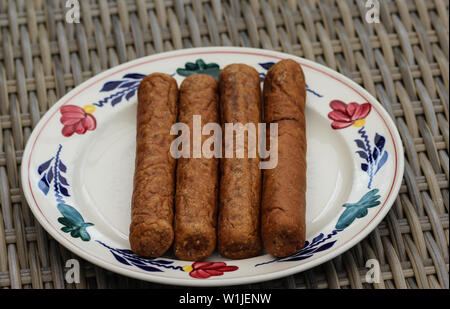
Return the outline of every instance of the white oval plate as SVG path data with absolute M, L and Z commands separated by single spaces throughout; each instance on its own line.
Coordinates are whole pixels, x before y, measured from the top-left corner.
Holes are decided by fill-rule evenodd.
M 371 232 L 387 213 L 395 199 L 400 186 L 404 167 L 402 143 L 394 124 L 380 104 L 366 91 L 346 77 L 321 65 L 295 56 L 267 50 L 227 47 L 178 50 L 137 59 L 106 71 L 86 81 L 68 93 L 45 114 L 32 133 L 24 153 L 21 173 L 24 193 L 33 212 L 40 223 L 57 241 L 82 258 L 107 269 L 131 277 L 165 284 L 203 286 L 245 284 L 278 278 L 305 270 L 325 262 L 351 248 Z M 243 63 L 253 66 L 263 78 L 271 64 L 285 58 L 292 58 L 302 65 L 307 80 L 307 182 L 307 243 L 304 249 L 289 257 L 276 259 L 268 254 L 241 260 L 228 260 L 215 253 L 205 262 L 199 263 L 177 260 L 170 253 L 158 259 L 144 259 L 133 255 L 129 249 L 128 236 L 135 150 L 136 110 L 136 88 L 142 77 L 153 72 L 162 72 L 173 75 L 179 84 L 188 73 L 196 72 L 217 75 L 220 69 L 231 63 Z

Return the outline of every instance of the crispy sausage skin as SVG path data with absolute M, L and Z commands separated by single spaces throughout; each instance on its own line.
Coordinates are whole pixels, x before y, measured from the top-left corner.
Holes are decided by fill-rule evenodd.
M 223 157 L 220 161 L 221 168 L 219 213 L 218 222 L 218 249 L 223 256 L 235 259 L 249 258 L 259 254 L 261 250 L 260 227 L 260 221 L 259 216 L 260 210 L 261 174 L 259 167 L 259 158 L 237 158 L 234 152 L 233 158 Z M 225 123 L 242 124 L 253 123 L 256 128 L 261 120 L 260 89 L 260 78 L 258 72 L 251 67 L 244 64 L 231 64 L 224 68 L 219 75 L 219 85 L 222 129 Z M 248 140 L 246 137 L 244 147 L 246 155 L 248 151 Z
M 263 91 L 265 119 L 266 123 L 278 123 L 278 165 L 273 169 L 263 170 L 263 188 L 261 222 L 263 244 L 268 252 L 274 256 L 281 257 L 293 254 L 304 246 L 305 236 L 306 152 L 307 148 L 306 137 L 305 113 L 306 88 L 304 75 L 300 65 L 293 60 L 287 59 L 279 62 L 270 68 L 265 79 Z
M 191 133 L 191 158 L 179 158 L 177 164 L 176 204 L 174 226 L 175 231 L 174 252 L 177 257 L 182 260 L 198 261 L 207 258 L 214 250 L 216 246 L 216 226 L 217 221 L 219 162 L 217 158 L 194 158 L 192 146 L 193 132 L 193 115 L 201 116 L 202 125 L 209 123 L 219 123 L 218 98 L 218 83 L 212 76 L 201 74 L 195 74 L 185 78 L 180 87 L 179 122 L 183 123 L 188 125 Z M 202 135 L 202 144 L 211 135 Z
M 170 135 L 170 129 L 177 119 L 178 86 L 176 81 L 168 75 L 160 73 L 154 73 L 145 77 L 141 82 L 138 89 L 136 152 L 134 182 L 131 210 L 131 220 L 129 241 L 132 251 L 141 256 L 154 257 L 160 256 L 166 252 L 173 242 L 174 234 L 172 225 L 173 219 L 173 206 L 175 183 L 175 172 L 176 162 L 170 153 L 170 146 L 175 136 Z

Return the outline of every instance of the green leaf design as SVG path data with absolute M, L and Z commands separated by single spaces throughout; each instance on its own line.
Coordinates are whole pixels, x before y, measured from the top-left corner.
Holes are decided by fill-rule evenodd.
M 342 230 L 346 228 L 351 224 L 352 224 L 355 219 L 365 217 L 368 213 L 368 209 L 377 206 L 382 202 L 378 201 L 381 196 L 376 194 L 380 191 L 377 189 L 373 189 L 364 195 L 358 202 L 354 203 L 346 203 L 342 206 L 346 208 L 339 218 L 337 223 L 335 227 L 338 230 Z
M 218 64 L 214 63 L 210 63 L 206 64 L 202 59 L 198 59 L 195 63 L 189 62 L 186 63 L 184 68 L 178 68 L 176 71 L 179 75 L 187 77 L 187 76 L 198 73 L 199 74 L 206 74 L 211 76 L 217 79 L 220 71 L 220 68 Z
M 62 231 L 66 233 L 67 233 L 71 232 L 72 228 L 67 226 L 65 226 L 61 228 Z
M 80 213 L 76 209 L 71 206 L 66 204 L 61 203 L 57 205 L 58 209 L 63 216 L 58 218 L 58 222 L 64 226 L 60 229 L 65 233 L 69 233 L 72 237 L 76 238 L 80 237 L 84 241 L 89 241 L 91 238 L 89 234 L 86 230 L 86 228 L 94 225 L 91 223 L 86 223 Z
M 73 225 L 73 223 L 68 219 L 64 217 L 59 217 L 58 220 L 58 222 L 62 224 L 63 225 L 68 227 Z

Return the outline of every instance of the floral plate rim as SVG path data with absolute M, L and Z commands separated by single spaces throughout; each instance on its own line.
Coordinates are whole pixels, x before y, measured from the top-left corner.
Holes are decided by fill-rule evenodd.
M 385 110 L 377 100 L 363 88 L 345 76 L 322 65 L 312 61 L 284 53 L 260 49 L 232 47 L 205 47 L 179 50 L 157 54 L 141 58 L 128 62 L 107 70 L 89 79 L 73 89 L 59 100 L 42 118 L 34 129 L 28 141 L 24 152 L 21 171 L 23 191 L 33 213 L 40 223 L 59 243 L 86 260 L 104 268 L 126 276 L 159 283 L 194 286 L 211 286 L 245 284 L 274 279 L 293 274 L 319 265 L 341 254 L 361 241 L 374 229 L 385 216 L 394 202 L 400 188 L 404 166 L 402 142 L 395 125 Z M 94 84 L 105 79 L 109 76 L 124 71 L 141 64 L 175 57 L 204 55 L 221 53 L 257 55 L 279 59 L 291 58 L 327 75 L 351 88 L 372 105 L 383 121 L 391 136 L 395 151 L 395 161 L 396 167 L 392 184 L 387 197 L 376 214 L 364 228 L 347 242 L 324 255 L 314 259 L 305 264 L 296 265 L 289 268 L 270 273 L 230 278 L 210 278 L 206 280 L 192 280 L 192 278 L 174 278 L 164 277 L 133 271 L 108 262 L 91 255 L 76 244 L 70 242 L 57 230 L 48 225 L 49 221 L 35 199 L 31 188 L 30 171 L 31 156 L 38 138 L 47 123 L 60 109 L 65 103 Z M 311 247 L 323 242 L 320 238 L 316 243 L 312 242 Z M 338 122 L 329 115 L 330 119 Z

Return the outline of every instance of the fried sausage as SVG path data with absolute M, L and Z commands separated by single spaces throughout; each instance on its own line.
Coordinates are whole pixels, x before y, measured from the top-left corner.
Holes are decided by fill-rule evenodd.
M 173 206 L 175 183 L 175 172 L 176 162 L 170 153 L 170 145 L 175 137 L 170 134 L 171 126 L 177 121 L 177 110 L 178 90 L 177 81 L 168 75 L 160 73 L 154 73 L 145 77 L 141 82 L 138 89 L 136 151 L 134 181 L 131 210 L 131 220 L 129 241 L 132 251 L 138 255 L 150 257 L 158 257 L 165 253 L 172 244 L 174 235 L 172 224 L 173 220 Z
M 279 62 L 270 68 L 265 79 L 263 88 L 264 108 L 264 115 L 266 123 L 278 123 L 278 165 L 273 169 L 263 170 L 263 188 L 261 218 L 261 232 L 264 246 L 267 251 L 274 256 L 279 257 L 290 255 L 301 249 L 305 244 L 306 170 L 306 152 L 307 148 L 306 137 L 305 113 L 306 88 L 304 75 L 300 65 L 295 61 L 288 59 Z
M 214 250 L 216 246 L 216 236 L 219 162 L 217 158 L 194 158 L 192 149 L 190 158 L 179 158 L 177 164 L 177 176 L 174 227 L 175 231 L 174 252 L 177 257 L 182 260 L 198 261 L 207 258 Z M 200 116 L 202 124 L 219 122 L 218 99 L 218 83 L 212 76 L 201 74 L 189 75 L 182 83 L 180 89 L 179 122 L 189 125 L 191 145 L 192 147 L 194 114 Z M 210 135 L 201 135 L 201 144 L 210 137 Z
M 237 158 L 234 148 L 233 158 L 222 158 L 220 162 L 221 168 L 219 216 L 218 221 L 218 249 L 223 256 L 235 259 L 249 258 L 259 254 L 261 250 L 260 227 L 259 215 L 260 211 L 261 175 L 259 167 L 259 157 L 253 158 Z M 224 68 L 219 75 L 219 85 L 222 129 L 226 123 L 240 123 L 244 125 L 251 123 L 257 127 L 261 119 L 260 92 L 260 78 L 258 72 L 251 67 L 244 64 L 233 64 Z M 245 154 L 249 151 L 247 137 L 244 144 Z

